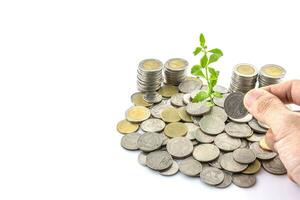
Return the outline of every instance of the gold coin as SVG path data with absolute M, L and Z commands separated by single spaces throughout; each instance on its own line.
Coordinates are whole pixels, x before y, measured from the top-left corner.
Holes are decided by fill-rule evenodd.
M 164 130 L 165 135 L 171 138 L 176 137 L 180 137 L 186 135 L 187 131 L 187 128 L 185 124 L 180 122 L 173 122 L 175 123 L 171 123 L 166 126 Z
M 276 78 L 277 77 L 283 77 L 285 74 L 285 70 L 281 67 L 277 65 L 269 64 L 270 65 L 266 65 L 261 68 L 261 70 L 265 75 Z
M 170 85 L 165 85 L 163 86 L 162 86 L 158 92 L 161 96 L 169 98 L 167 97 L 170 97 L 175 94 L 178 93 L 178 88 L 176 86 Z
M 138 92 L 133 94 L 132 93 L 131 99 L 132 103 L 136 106 L 143 106 L 148 107 L 152 105 L 152 104 L 149 103 L 145 101 L 143 97 L 144 97 L 144 93 Z
M 166 108 L 162 111 L 160 115 L 162 116 L 160 117 L 164 120 L 162 121 L 169 122 L 176 122 L 180 121 L 181 118 L 180 117 L 176 108 L 172 107 L 167 107 L 169 108 Z
M 256 74 L 257 72 L 257 71 L 254 66 L 253 66 L 249 64 L 240 64 L 236 65 L 236 66 L 234 70 L 239 74 L 243 76 L 252 76 Z
M 186 112 L 186 108 L 185 107 L 181 107 L 177 109 L 179 115 L 182 121 L 183 120 L 185 122 L 192 122 L 191 116 Z
M 259 141 L 259 145 L 262 149 L 272 151 L 272 150 L 267 144 L 265 140 L 265 137 L 264 137 Z
M 149 109 L 143 106 L 134 106 L 130 108 L 126 111 L 126 119 L 131 122 L 141 122 L 149 118 L 151 114 Z
M 261 163 L 256 159 L 253 163 L 249 164 L 247 168 L 243 171 L 241 172 L 244 174 L 253 174 L 257 173 L 260 169 L 261 167 Z
M 117 127 L 117 131 L 123 134 L 127 134 L 132 133 L 138 130 L 139 126 L 140 125 L 136 124 L 130 122 L 126 120 L 121 120 L 123 121 L 118 122 Z
M 144 70 L 156 70 L 160 69 L 162 64 L 161 65 L 160 61 L 153 59 L 147 59 L 143 61 L 142 62 L 142 66 Z
M 168 59 L 167 64 L 169 69 L 174 70 L 182 70 L 186 68 L 188 64 L 188 62 L 186 60 L 178 58 L 174 58 L 169 60 Z

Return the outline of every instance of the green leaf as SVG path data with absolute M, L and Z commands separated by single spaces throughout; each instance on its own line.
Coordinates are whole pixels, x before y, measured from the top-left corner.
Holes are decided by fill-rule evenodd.
M 205 78 L 205 76 L 203 72 L 202 71 L 202 67 L 199 65 L 194 65 L 191 70 L 191 73 L 196 76 L 198 76 L 204 78 Z
M 222 98 L 222 94 L 218 92 L 213 92 L 212 94 L 213 96 L 218 98 Z
M 205 103 L 208 105 L 207 106 L 211 107 L 214 106 L 214 103 L 209 101 Z
M 219 54 L 216 54 L 214 53 L 210 55 L 208 64 L 210 64 L 214 62 L 218 61 L 218 59 L 223 55 Z
M 208 99 L 208 95 L 207 92 L 203 91 L 200 91 L 192 100 L 192 102 L 197 103 L 195 102 L 200 102 L 206 99 L 207 97 Z
M 210 77 L 211 80 L 215 80 L 218 79 L 219 73 L 220 72 L 211 67 L 208 67 L 208 71 L 209 71 L 211 76 Z
M 223 56 L 223 52 L 219 49 L 217 48 L 215 48 L 208 51 L 208 52 L 221 55 L 222 56 Z
M 202 48 L 200 47 L 196 47 L 193 53 L 194 55 L 195 56 L 199 54 L 202 50 Z
M 201 32 L 199 39 L 201 48 L 202 47 L 204 47 L 205 43 L 205 38 L 203 34 Z
M 217 83 L 217 79 L 212 79 L 211 81 L 210 79 L 211 88 L 213 88 Z
M 207 66 L 208 58 L 206 54 L 204 55 L 202 56 L 204 57 L 202 57 L 200 62 L 202 67 L 206 67 Z

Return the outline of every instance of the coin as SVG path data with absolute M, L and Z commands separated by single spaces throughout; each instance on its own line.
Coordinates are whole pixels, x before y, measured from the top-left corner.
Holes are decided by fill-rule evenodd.
M 163 86 L 162 86 L 158 92 L 164 97 L 167 97 L 168 98 L 177 93 L 178 93 L 178 88 L 176 86 L 170 85 L 165 85 Z
M 264 65 L 260 70 L 258 79 L 259 85 L 259 87 L 262 87 L 270 85 L 279 83 L 284 77 L 286 73 L 285 69 L 282 67 L 278 65 L 272 64 L 267 64 L 269 65 Z
M 126 149 L 129 150 L 136 150 L 138 149 L 137 144 L 137 142 L 139 138 L 141 135 L 138 133 L 130 133 L 125 135 L 124 135 L 121 140 L 121 146 Z
M 246 188 L 252 187 L 256 182 L 256 178 L 255 175 L 238 174 L 233 174 L 233 181 L 232 179 L 233 184 L 234 184 L 239 187 Z
M 177 109 L 179 115 L 182 121 L 187 122 L 192 122 L 191 116 L 186 112 L 186 107 L 181 107 Z
M 177 85 L 183 81 L 184 79 L 185 81 L 185 75 L 188 64 L 189 63 L 185 60 L 180 58 L 171 58 L 173 59 L 169 59 L 165 64 L 164 71 L 166 84 Z
M 220 151 L 215 145 L 209 144 L 201 144 L 197 146 L 194 149 L 193 153 L 193 157 L 197 160 L 201 162 L 207 162 L 211 161 L 215 159 L 219 156 L 220 152 Z
M 265 140 L 265 137 L 261 137 L 263 138 L 259 141 L 259 146 L 263 149 L 265 150 L 272 151 L 272 150 L 267 144 Z
M 191 96 L 188 92 L 188 94 L 184 94 L 183 99 L 184 104 L 188 104 L 191 103 Z
M 245 138 L 250 137 L 253 133 L 253 132 L 250 127 L 246 124 L 242 123 L 230 122 L 225 125 L 225 132 L 229 135 L 233 137 L 241 138 Z
M 189 157 L 183 160 L 179 163 L 179 168 L 180 172 L 188 176 L 195 176 L 199 175 L 202 170 L 202 166 L 200 162 L 196 160 L 192 157 Z
M 138 156 L 138 161 L 141 165 L 146 166 L 146 158 L 147 154 L 144 152 L 140 152 Z
M 264 134 L 253 133 L 253 135 L 250 135 L 252 136 L 246 138 L 248 141 L 253 142 L 259 142 L 264 136 Z
M 172 107 L 167 107 L 169 108 L 165 108 L 161 113 L 161 117 L 163 121 L 168 122 L 176 122 L 180 121 L 180 117 L 176 108 Z
M 233 153 L 224 153 L 226 154 L 222 155 L 220 163 L 222 168 L 230 172 L 232 172 L 237 173 L 235 172 L 240 172 L 246 169 L 248 166 L 247 164 L 243 164 L 236 162 L 233 158 Z
M 202 103 L 191 103 L 187 104 L 186 109 L 187 113 L 193 116 L 200 116 L 210 111 L 211 107 L 206 104 L 208 103 L 204 102 L 200 102 Z
M 256 157 L 252 150 L 247 148 L 240 148 L 233 151 L 233 158 L 236 162 L 244 164 L 249 164 L 255 161 Z
M 150 110 L 153 117 L 157 118 L 161 118 L 161 113 L 164 109 L 169 108 L 173 107 L 172 106 L 165 103 L 159 103 L 161 104 L 154 105 Z
M 241 144 L 240 148 L 249 148 L 248 141 L 247 140 L 242 138 L 241 140 Z
M 123 121 L 118 122 L 117 127 L 118 132 L 122 133 L 123 134 L 127 134 L 132 133 L 138 130 L 139 126 L 140 125 L 136 124 L 130 122 L 126 120 L 121 120 Z
M 224 102 L 224 107 L 226 114 L 230 117 L 235 119 L 239 119 L 245 117 L 248 113 L 247 109 L 244 106 L 243 100 L 244 98 L 244 94 L 239 92 L 233 92 L 235 93 L 230 93 L 227 97 Z
M 158 92 L 152 91 L 150 92 L 146 92 L 143 98 L 146 102 L 153 104 L 154 103 L 158 103 L 162 101 L 162 97 Z
M 170 123 L 167 125 L 166 126 L 164 130 L 165 135 L 166 135 L 171 138 L 178 137 L 186 135 L 187 131 L 187 128 L 184 123 L 178 122 L 172 122 L 174 123 Z
M 223 169 L 222 168 L 220 164 L 221 158 L 223 154 L 220 150 L 220 152 L 219 157 L 216 159 L 212 161 L 211 161 L 208 163 L 210 167 L 211 166 L 219 169 Z
M 219 184 L 215 186 L 218 188 L 225 188 L 229 186 L 232 182 L 232 176 L 227 172 L 223 172 L 224 174 L 224 180 Z
M 254 174 L 256 173 L 260 170 L 261 166 L 261 162 L 260 164 L 259 160 L 256 159 L 253 163 L 249 164 L 247 168 L 243 171 L 241 172 L 244 174 Z
M 171 103 L 172 105 L 180 107 L 185 105 L 183 101 L 183 96 L 185 95 L 181 93 L 177 93 L 177 94 L 172 95 L 171 99 Z
M 162 144 L 162 137 L 157 133 L 144 133 L 138 138 L 137 143 L 137 147 L 141 150 L 145 152 L 148 152 L 153 151 L 160 148 Z
M 192 123 L 183 123 L 186 125 L 187 129 L 188 130 L 186 135 L 184 136 L 187 138 L 191 140 L 194 140 L 195 138 L 194 133 L 198 128 L 199 130 L 199 127 Z
M 143 106 L 134 106 L 130 108 L 126 111 L 126 119 L 131 122 L 141 122 L 149 118 L 151 114 L 150 115 L 150 110 L 147 108 Z
M 205 116 L 200 120 L 199 125 L 201 130 L 205 133 L 211 135 L 216 135 L 220 133 L 224 130 L 225 126 L 225 124 L 222 119 L 221 119 L 217 117 L 209 116 Z
M 225 100 L 229 94 L 223 94 L 222 97 L 215 97 L 213 98 L 213 102 L 218 106 L 224 108 L 224 104 Z
M 277 153 L 269 151 L 263 149 L 259 146 L 258 142 L 255 142 L 250 145 L 250 149 L 252 149 L 256 156 L 258 158 L 262 160 L 269 160 L 275 157 L 276 155 L 277 157 Z
M 207 167 L 203 169 L 200 174 L 200 179 L 205 183 L 211 185 L 217 185 L 223 182 L 225 176 L 223 172 L 223 171 L 217 168 L 211 167 Z
M 194 138 L 198 141 L 202 143 L 211 143 L 213 142 L 215 137 L 207 134 L 203 133 L 200 128 L 196 127 L 198 128 L 194 131 Z
M 241 145 L 241 140 L 238 138 L 234 138 L 230 136 L 225 133 L 224 133 L 217 135 L 214 140 L 214 144 L 220 149 L 224 151 L 232 151 L 240 147 Z
M 144 93 L 138 92 L 136 93 L 135 93 L 131 95 L 131 99 L 132 103 L 136 106 L 143 106 L 148 107 L 152 105 L 152 104 L 145 101 L 144 98 Z
M 262 162 L 263 167 L 267 172 L 277 175 L 282 175 L 287 173 L 287 171 L 285 167 L 282 162 L 278 156 L 277 155 L 274 159 L 268 160 Z
M 219 118 L 224 122 L 226 121 L 228 117 L 226 113 L 223 108 L 221 108 L 217 106 L 213 106 L 208 113 L 205 113 L 204 116 L 210 116 Z
M 249 112 L 245 117 L 238 119 L 237 119 L 230 117 L 228 118 L 235 122 L 241 123 L 245 123 L 251 121 L 253 118 L 253 114 L 252 116 Z
M 216 92 L 223 94 L 228 93 L 229 92 L 227 88 L 223 86 L 219 85 L 217 85 L 213 87 L 213 91 Z
M 177 137 L 170 139 L 167 144 L 167 150 L 173 157 L 178 158 L 183 158 L 188 156 L 192 153 L 193 149 L 193 145 L 191 141 L 188 139 L 184 137 Z
M 170 168 L 167 169 L 159 172 L 160 174 L 166 176 L 170 176 L 174 175 L 178 172 L 179 168 L 179 167 L 176 161 L 173 160 L 173 163 Z
M 159 171 L 164 170 L 168 168 L 173 164 L 173 160 L 171 155 L 167 152 L 166 151 L 162 151 L 158 150 L 159 151 L 154 151 L 150 153 L 146 156 L 146 165 L 150 168 L 154 170 L 155 170 Z
M 262 127 L 266 129 L 270 129 L 270 127 L 266 124 L 260 121 L 258 121 L 258 124 Z
M 163 120 L 158 119 L 150 118 L 152 119 L 148 119 L 142 122 L 141 127 L 142 130 L 146 132 L 160 132 L 164 129 L 165 125 L 165 122 L 161 121 Z
M 253 118 L 249 123 L 248 121 L 248 124 L 255 132 L 260 133 L 266 133 L 267 131 L 268 130 L 264 128 L 259 125 L 256 119 Z
M 179 91 L 183 93 L 191 93 L 192 91 L 200 89 L 202 87 L 202 83 L 198 81 L 194 80 L 185 80 L 181 82 L 178 87 Z

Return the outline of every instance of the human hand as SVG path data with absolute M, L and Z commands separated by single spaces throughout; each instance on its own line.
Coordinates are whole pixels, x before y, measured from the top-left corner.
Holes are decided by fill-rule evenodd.
M 293 112 L 286 107 L 285 104 L 293 103 L 299 105 L 300 105 L 300 80 L 292 80 L 269 86 L 258 89 L 253 89 L 246 94 L 244 100 L 244 104 L 247 109 L 257 120 L 267 124 L 270 128 L 267 132 L 265 137 L 267 145 L 272 149 L 278 153 L 280 158 L 287 170 L 289 177 L 300 186 L 300 113 Z

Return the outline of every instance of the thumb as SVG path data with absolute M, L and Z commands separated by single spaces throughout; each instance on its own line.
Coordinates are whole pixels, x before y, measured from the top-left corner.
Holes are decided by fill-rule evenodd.
M 268 126 L 272 128 L 273 132 L 276 132 L 276 130 L 279 130 L 281 125 L 285 120 L 283 120 L 285 116 L 289 113 L 289 111 L 285 105 L 281 102 L 279 98 L 274 95 L 263 89 L 253 89 L 246 94 L 244 98 L 244 104 L 248 111 L 258 120 L 267 124 Z

